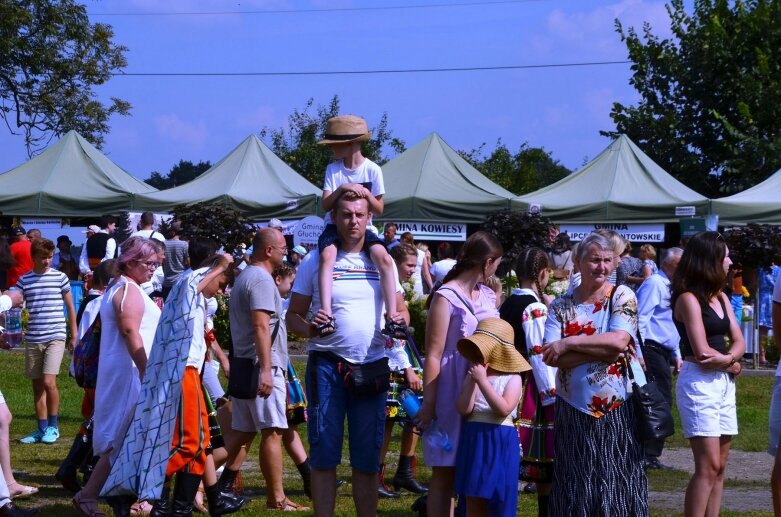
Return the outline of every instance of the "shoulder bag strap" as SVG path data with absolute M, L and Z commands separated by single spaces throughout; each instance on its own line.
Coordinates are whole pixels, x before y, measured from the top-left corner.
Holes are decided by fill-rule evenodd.
M 441 286 L 439 290 L 445 289 L 450 291 L 454 293 L 465 306 L 470 313 L 474 316 L 476 317 L 476 315 L 470 304 L 454 289 L 450 287 L 445 286 Z

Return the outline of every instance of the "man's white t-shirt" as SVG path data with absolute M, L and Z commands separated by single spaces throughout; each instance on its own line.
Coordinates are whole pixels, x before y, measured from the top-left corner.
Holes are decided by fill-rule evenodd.
M 430 273 L 432 277 L 432 280 L 434 283 L 443 281 L 444 278 L 450 270 L 454 267 L 456 263 L 456 259 L 442 259 L 432 264 L 430 268 Z
M 333 270 L 332 305 L 333 315 L 336 319 L 336 331 L 323 337 L 310 338 L 308 351 L 330 351 L 353 363 L 365 363 L 377 360 L 385 356 L 385 336 L 380 334 L 385 322 L 384 314 L 385 310 L 380 285 L 380 275 L 379 270 L 364 252 L 356 253 L 349 253 L 339 250 L 336 259 Z M 315 250 L 309 253 L 298 269 L 292 292 L 311 297 L 311 311 L 314 315 L 321 308 L 318 278 L 319 253 Z M 395 274 L 396 292 L 403 292 Z
M 340 160 L 330 163 L 326 168 L 323 190 L 333 192 L 337 190 L 341 185 L 349 183 L 356 183 L 361 184 L 370 191 L 375 198 L 385 194 L 384 184 L 382 172 L 380 166 L 368 159 L 365 159 L 357 168 L 352 170 L 345 167 L 343 161 Z M 325 214 L 325 224 L 332 224 L 330 211 Z M 371 225 L 371 216 L 368 222 Z

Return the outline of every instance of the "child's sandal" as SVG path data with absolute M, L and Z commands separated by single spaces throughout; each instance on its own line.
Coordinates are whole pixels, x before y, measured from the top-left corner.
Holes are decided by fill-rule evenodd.
M 329 316 L 328 321 L 320 324 L 317 327 L 318 336 L 323 337 L 335 332 L 336 329 L 335 324 L 336 320 L 334 316 Z

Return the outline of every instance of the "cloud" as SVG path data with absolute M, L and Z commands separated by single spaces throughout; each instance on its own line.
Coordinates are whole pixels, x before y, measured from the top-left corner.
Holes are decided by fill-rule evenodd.
M 601 6 L 589 11 L 566 11 L 560 8 L 554 9 L 548 17 L 546 24 L 548 32 L 544 37 L 538 36 L 531 41 L 536 50 L 555 53 L 568 50 L 573 53 L 587 53 L 590 57 L 600 59 L 626 58 L 626 49 L 615 31 L 614 22 L 618 18 L 625 28 L 634 27 L 640 30 L 645 22 L 651 23 L 654 33 L 664 38 L 669 35 L 669 19 L 663 2 L 652 0 L 624 0 L 620 2 Z
M 247 128 L 255 132 L 266 127 L 277 129 L 276 128 L 284 125 L 285 121 L 277 117 L 273 107 L 268 105 L 262 105 L 253 110 L 248 111 L 244 111 L 235 119 L 238 127 Z
M 154 121 L 158 134 L 174 141 L 183 142 L 192 146 L 201 146 L 206 142 L 208 135 L 206 124 L 202 121 L 195 123 L 186 122 L 180 119 L 175 113 L 154 118 Z

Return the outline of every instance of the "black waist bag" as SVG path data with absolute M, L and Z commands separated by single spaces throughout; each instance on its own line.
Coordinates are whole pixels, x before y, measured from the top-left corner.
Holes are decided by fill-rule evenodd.
M 351 364 L 345 361 L 341 362 L 340 366 L 345 383 L 345 387 L 351 391 L 355 396 L 366 396 L 375 395 L 387 391 L 390 386 L 390 369 L 388 365 L 388 359 L 384 357 L 373 362 L 362 364 Z
M 230 376 L 228 380 L 228 395 L 238 399 L 253 399 L 258 396 L 260 367 L 254 358 L 237 358 L 231 356 L 229 360 L 230 368 Z M 279 321 L 277 321 L 271 336 L 272 347 L 279 329 Z

